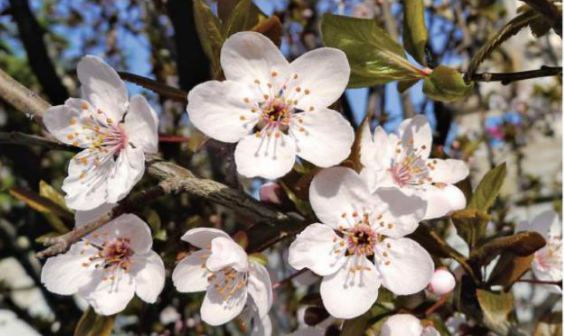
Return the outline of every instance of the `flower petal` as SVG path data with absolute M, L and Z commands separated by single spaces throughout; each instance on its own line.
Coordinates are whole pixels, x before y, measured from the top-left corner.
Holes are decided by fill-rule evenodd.
M 400 126 L 399 133 L 404 146 L 409 146 L 411 143 L 415 149 L 416 148 L 422 160 L 423 159 L 427 159 L 430 153 L 432 144 L 432 131 L 427 119 L 424 115 L 418 115 L 413 118 L 405 120 Z
M 337 49 L 324 47 L 307 52 L 296 59 L 290 65 L 289 76 L 291 78 L 287 85 L 287 89 L 290 94 L 290 99 L 294 100 L 298 100 L 298 107 L 306 111 L 310 106 L 321 107 L 327 107 L 336 101 L 344 92 L 348 83 L 350 74 L 350 67 L 346 57 L 345 53 Z
M 142 255 L 147 253 L 151 250 L 153 241 L 150 228 L 146 223 L 134 214 L 123 214 L 87 236 L 86 238 L 93 241 L 98 237 L 106 237 L 105 240 L 110 240 L 118 238 L 128 238 L 130 241 L 129 245 L 136 255 Z
M 90 146 L 93 138 L 97 136 L 94 130 L 85 126 L 92 122 L 91 117 L 97 115 L 95 108 L 84 99 L 69 98 L 65 102 L 65 104 L 51 107 L 44 111 L 43 120 L 48 131 L 58 140 L 66 144 L 86 148 Z
M 296 146 L 294 139 L 286 135 L 279 133 L 269 135 L 263 134 L 259 136 L 255 135 L 249 135 L 243 138 L 238 144 L 235 151 L 235 160 L 238 173 L 248 178 L 257 177 L 262 177 L 268 179 L 275 179 L 283 176 L 291 170 L 295 162 Z
M 105 280 L 101 279 L 106 276 L 103 271 L 100 271 L 97 279 L 95 279 L 87 286 L 81 288 L 80 293 L 92 307 L 97 314 L 108 316 L 123 311 L 134 296 L 136 284 L 134 278 L 128 273 L 122 272 L 117 276 L 115 280 Z
M 260 117 L 261 113 L 257 110 L 253 112 L 259 96 L 260 92 L 256 90 L 252 90 L 248 85 L 228 80 L 223 82 L 215 81 L 209 81 L 199 85 L 190 91 L 188 98 L 188 102 L 187 110 L 190 120 L 196 128 L 210 137 L 220 141 L 232 143 L 237 142 L 250 133 Z
M 421 189 L 414 193 L 427 201 L 427 209 L 423 219 L 430 219 L 439 218 L 449 214 L 454 211 L 464 209 L 466 206 L 466 198 L 462 191 L 454 185 L 447 185 L 441 188 L 433 185 L 425 185 Z
M 251 262 L 250 265 L 248 283 L 248 292 L 257 308 L 259 317 L 266 317 L 272 305 L 273 297 L 272 286 L 270 276 L 266 268 L 263 266 L 255 262 Z
M 290 127 L 296 142 L 297 152 L 298 156 L 320 167 L 326 168 L 338 164 L 347 158 L 351 151 L 351 147 L 354 141 L 354 131 L 352 127 L 346 119 L 341 114 L 326 108 L 315 111 L 295 114 Z
M 87 149 L 79 153 L 70 161 L 67 178 L 63 181 L 62 190 L 66 193 L 65 202 L 69 208 L 80 211 L 91 210 L 105 203 L 108 203 L 107 196 L 107 185 L 110 175 L 115 168 L 115 161 L 111 157 L 98 166 L 96 165 L 95 160 L 92 156 L 103 155 L 97 151 L 93 152 Z
M 223 231 L 218 229 L 201 227 L 189 230 L 181 237 L 181 240 L 185 241 L 196 247 L 204 249 L 210 249 L 212 240 L 218 237 L 222 237 L 229 238 L 229 235 Z
M 390 144 L 388 136 L 384 129 L 379 126 L 375 129 L 373 137 L 371 134 L 368 123 L 363 126 L 361 141 L 360 152 L 360 161 L 363 166 L 377 171 L 380 170 L 386 170 L 390 168 L 390 164 L 393 157 L 393 146 L 396 144 Z
M 136 287 L 135 292 L 139 298 L 148 303 L 154 303 L 164 287 L 165 281 L 165 269 L 164 264 L 160 256 L 155 252 L 151 250 L 145 255 L 136 259 L 133 264 L 133 273 L 135 277 Z
M 249 268 L 248 257 L 244 249 L 229 237 L 217 237 L 211 241 L 211 254 L 206 262 L 206 267 L 213 272 L 221 270 L 225 268 L 231 267 L 240 272 L 246 272 Z
M 137 183 L 143 176 L 145 169 L 145 156 L 141 147 L 133 148 L 130 143 L 119 154 L 114 170 L 110 175 L 108 180 L 107 199 L 108 203 L 116 203 L 125 198 Z
M 244 307 L 247 301 L 247 292 L 246 288 L 236 291 L 225 300 L 223 296 L 219 292 L 219 290 L 212 285 L 210 285 L 204 298 L 200 312 L 203 321 L 213 326 L 221 325 L 228 322 L 240 314 Z
M 140 148 L 146 153 L 156 153 L 158 150 L 158 119 L 156 114 L 143 95 L 134 95 L 131 100 L 127 113 L 125 117 L 123 127 L 126 133 L 129 142 L 133 144 L 135 147 Z
M 114 208 L 116 204 L 109 203 L 105 203 L 91 210 L 81 211 L 76 211 L 74 216 L 75 220 L 75 227 L 81 226 L 88 223 L 98 219 L 99 218 Z
M 87 100 L 98 109 L 102 110 L 106 116 L 120 122 L 126 110 L 128 102 L 128 94 L 124 84 L 115 70 L 106 63 L 100 57 L 89 55 L 82 58 L 77 67 L 77 73 L 79 80 L 82 85 L 81 89 L 83 98 Z
M 548 210 L 538 215 L 534 218 L 529 226 L 528 230 L 533 230 L 539 233 L 547 240 L 552 236 L 560 237 L 560 228 L 558 214 L 552 210 Z
M 208 288 L 208 278 L 211 274 L 204 265 L 210 252 L 209 250 L 200 250 L 194 252 L 181 260 L 174 270 L 172 276 L 173 283 L 177 291 L 185 293 L 190 293 L 204 291 Z
M 434 273 L 434 264 L 432 259 L 428 252 L 416 242 L 408 238 L 392 239 L 388 238 L 376 246 L 380 253 L 386 252 L 388 256 L 386 259 L 390 263 L 378 262 L 378 269 L 382 277 L 382 284 L 396 295 L 406 295 L 413 294 L 425 288 L 429 283 Z M 388 247 L 384 249 L 384 245 Z
M 344 214 L 350 214 L 356 211 L 360 211 L 363 204 L 369 199 L 370 195 L 368 187 L 363 179 L 352 169 L 340 167 L 336 167 L 323 170 L 314 177 L 309 190 L 309 196 L 312 207 L 317 217 L 325 224 L 337 229 L 341 226 L 350 228 L 350 224 L 341 216 Z
M 229 37 L 223 46 L 221 51 L 220 60 L 226 79 L 232 81 L 244 82 L 248 84 L 253 84 L 256 79 L 262 84 L 271 82 L 278 87 L 286 78 L 286 74 L 288 63 L 285 58 L 276 46 L 266 37 L 260 33 L 252 32 L 240 32 Z M 274 77 L 273 72 L 276 74 Z
M 433 168 L 429 170 L 429 177 L 436 183 L 440 183 L 453 184 L 460 181 L 468 176 L 469 170 L 465 162 L 460 160 L 450 159 L 443 160 L 439 159 L 428 159 L 426 163 L 429 167 L 430 164 Z
M 334 251 L 336 248 L 336 241 L 341 240 L 331 227 L 317 223 L 308 226 L 298 235 L 290 247 L 289 252 L 288 262 L 294 269 L 299 270 L 304 268 L 308 268 L 317 274 L 323 276 L 329 275 L 338 271 L 343 265 L 346 260 L 344 256 L 344 250 L 337 255 Z
M 364 257 L 347 257 L 347 261 L 344 267 L 334 274 L 324 277 L 321 284 L 320 292 L 324 306 L 331 315 L 337 318 L 349 319 L 360 315 L 368 311 L 377 299 L 380 282 L 378 272 L 372 263 Z M 358 266 L 364 268 L 360 271 L 355 269 Z M 355 271 L 351 271 L 354 267 Z
M 70 295 L 74 294 L 83 286 L 89 283 L 92 277 L 93 269 L 82 265 L 88 262 L 90 257 L 96 254 L 97 250 L 94 247 L 87 245 L 83 242 L 77 242 L 71 246 L 70 250 L 64 254 L 60 254 L 54 257 L 48 258 L 42 269 L 41 276 L 41 281 L 50 292 L 62 295 Z
M 379 233 L 389 237 L 399 238 L 409 234 L 415 231 L 423 217 L 427 208 L 427 202 L 416 195 L 409 195 L 396 188 L 379 188 L 370 198 L 371 202 L 375 207 L 375 211 L 372 216 L 378 218 L 371 218 L 371 222 L 374 229 Z
M 381 330 L 382 336 L 422 336 L 423 328 L 419 319 L 412 315 L 408 314 L 397 314 L 392 316 L 391 316 L 386 320 L 382 326 Z

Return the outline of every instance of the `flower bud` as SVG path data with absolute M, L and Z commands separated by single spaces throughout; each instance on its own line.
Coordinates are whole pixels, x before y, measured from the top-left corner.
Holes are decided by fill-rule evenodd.
M 283 195 L 283 191 L 280 186 L 276 183 L 266 183 L 260 187 L 259 196 L 261 202 L 276 204 L 280 205 L 282 203 Z
M 432 293 L 436 295 L 441 296 L 445 295 L 451 292 L 454 288 L 456 284 L 456 281 L 454 277 L 448 270 L 444 269 L 437 269 L 432 277 L 427 289 Z

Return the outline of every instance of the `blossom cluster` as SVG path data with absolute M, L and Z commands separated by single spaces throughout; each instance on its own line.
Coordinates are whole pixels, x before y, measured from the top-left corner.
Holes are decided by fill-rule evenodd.
M 376 301 L 381 285 L 396 295 L 414 294 L 427 288 L 438 295 L 448 294 L 455 285 L 451 274 L 444 270 L 436 270 L 430 254 L 415 241 L 407 237 L 417 229 L 421 221 L 445 216 L 466 206 L 464 194 L 454 185 L 469 175 L 468 167 L 460 160 L 431 158 L 432 132 L 427 119 L 420 115 L 402 122 L 397 133 L 387 133 L 381 126 L 372 131 L 367 124 L 360 132 L 360 172 L 338 165 L 350 156 L 355 136 L 353 128 L 341 114 L 331 108 L 343 93 L 348 83 L 350 68 L 344 53 L 334 48 L 320 48 L 306 53 L 290 63 L 269 39 L 259 33 L 243 32 L 231 36 L 223 46 L 220 58 L 225 80 L 204 82 L 188 93 L 187 113 L 192 124 L 207 136 L 223 142 L 236 143 L 234 155 L 238 174 L 249 178 L 258 177 L 274 180 L 289 173 L 297 161 L 305 160 L 322 169 L 314 176 L 309 189 L 309 201 L 318 221 L 307 226 L 291 243 L 287 261 L 296 270 L 308 269 L 322 278 L 320 292 L 324 307 L 333 318 L 350 319 L 367 312 Z M 60 141 L 83 149 L 71 160 L 63 188 L 68 207 L 77 210 L 76 226 L 98 218 L 126 196 L 143 176 L 146 155 L 158 152 L 158 117 L 142 95 L 135 95 L 128 101 L 127 90 L 116 72 L 99 58 L 88 55 L 79 62 L 77 71 L 82 87 L 82 99 L 71 98 L 63 105 L 52 107 L 45 112 L 45 124 L 50 133 Z M 147 303 L 154 303 L 165 285 L 165 266 L 160 256 L 153 251 L 150 227 L 134 214 L 124 214 L 72 245 L 68 252 L 48 259 L 42 271 L 42 281 L 49 291 L 64 295 L 80 294 L 98 314 L 111 315 L 122 311 L 135 294 Z M 269 335 L 271 327 L 268 313 L 274 301 L 270 276 L 263 259 L 248 255 L 244 248 L 222 230 L 196 227 L 180 238 L 197 249 L 181 259 L 172 272 L 173 285 L 181 293 L 206 292 L 201 308 L 201 318 L 211 325 L 222 325 L 238 316 L 251 324 L 255 334 Z M 397 335 L 396 328 L 408 328 L 411 335 L 438 335 L 437 331 L 409 315 L 394 315 L 382 327 L 382 335 Z M 560 253 L 560 234 L 549 234 L 547 229 L 546 235 L 551 243 L 539 253 L 534 269 L 541 279 L 554 279 L 545 256 Z M 278 195 L 263 196 L 275 204 Z

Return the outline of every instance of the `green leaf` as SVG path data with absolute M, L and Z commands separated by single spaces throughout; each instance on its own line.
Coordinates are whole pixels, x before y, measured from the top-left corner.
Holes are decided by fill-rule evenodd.
M 477 268 L 487 265 L 496 257 L 505 251 L 511 252 L 518 256 L 527 256 L 535 252 L 546 245 L 546 241 L 539 233 L 526 231 L 517 233 L 511 236 L 496 238 L 486 243 L 479 248 L 471 252 L 469 260 L 469 263 Z
M 235 8 L 231 12 L 227 21 L 224 22 L 223 33 L 224 38 L 227 38 L 232 35 L 238 32 L 251 30 L 254 27 L 262 20 L 266 18 L 266 16 L 260 10 L 252 1 L 248 0 L 244 0 L 239 2 Z
M 92 308 L 88 308 L 81 318 L 74 332 L 74 336 L 107 336 L 111 334 L 115 321 L 115 315 L 109 316 L 104 316 L 98 315 L 94 312 Z
M 487 223 L 491 220 L 491 216 L 481 211 L 474 209 L 467 209 L 463 210 L 457 211 L 452 214 L 451 218 L 456 228 L 458 235 L 467 243 L 471 250 L 475 247 L 478 241 L 485 235 Z
M 546 315 L 541 317 L 539 322 L 535 328 L 533 336 L 562 336 L 562 311 L 557 311 L 555 312 L 551 312 Z
M 215 72 L 220 70 L 219 56 L 224 40 L 224 36 L 222 33 L 223 28 L 219 18 L 214 15 L 209 6 L 202 0 L 196 0 L 193 2 L 194 12 L 194 17 L 196 28 L 201 45 L 204 52 L 209 59 L 213 67 Z
M 397 89 L 400 93 L 403 93 L 408 90 L 413 86 L 418 83 L 420 79 L 414 79 L 410 80 L 402 81 L 398 82 Z
M 262 34 L 269 38 L 274 44 L 280 47 L 281 43 L 281 40 L 283 32 L 283 28 L 282 24 L 277 16 L 272 16 L 272 17 L 262 20 L 251 30 Z
M 502 164 L 491 170 L 483 177 L 475 191 L 472 198 L 468 204 L 467 208 L 480 210 L 486 212 L 494 202 L 500 191 L 506 176 L 506 164 L 502 162 Z
M 497 333 L 501 335 L 507 335 L 511 328 L 509 319 L 509 315 L 513 308 L 513 297 L 511 293 L 499 292 L 493 292 L 481 289 L 477 289 L 477 298 L 483 313 L 483 320 L 484 324 Z
M 324 14 L 321 26 L 323 41 L 327 46 L 337 48 L 345 52 L 351 67 L 351 77 L 349 83 L 350 88 L 377 85 L 399 80 L 402 81 L 426 77 L 426 72 L 408 61 L 403 47 L 389 37 L 387 33 L 379 26 L 375 20 L 368 20 L 329 14 Z
M 352 319 L 348 319 L 344 322 L 341 333 L 341 336 L 357 336 L 364 335 L 365 331 L 368 329 L 369 323 L 370 318 L 372 314 L 370 310 L 357 317 Z
M 425 48 L 428 38 L 424 15 L 425 9 L 423 0 L 403 0 L 402 2 L 404 10 L 403 25 L 403 39 L 405 48 L 409 54 L 413 56 L 414 59 L 422 65 L 426 65 L 425 58 Z
M 423 91 L 429 98 L 440 101 L 449 102 L 459 100 L 467 96 L 472 91 L 473 83 L 467 84 L 464 80 L 461 73 L 455 69 L 441 65 L 432 70 L 431 76 L 424 80 L 423 87 Z
M 519 256 L 510 251 L 504 251 L 501 255 L 494 269 L 490 275 L 488 281 L 488 286 L 500 285 L 504 287 L 504 291 L 508 291 L 515 282 L 519 279 L 530 269 L 531 263 L 534 258 L 534 253 L 527 256 Z
M 40 181 L 39 186 L 39 195 L 49 199 L 63 208 L 71 212 L 71 211 L 67 206 L 62 193 L 61 193 L 57 190 L 44 181 Z
M 72 218 L 70 212 L 66 210 L 52 200 L 37 194 L 34 191 L 27 189 L 17 187 L 9 189 L 9 193 L 15 198 L 23 202 L 35 210 L 42 213 L 53 214 L 61 217 L 68 218 Z

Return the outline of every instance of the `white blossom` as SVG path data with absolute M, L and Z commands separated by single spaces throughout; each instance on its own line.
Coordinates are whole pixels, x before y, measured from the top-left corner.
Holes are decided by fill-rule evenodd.
M 381 284 L 395 294 L 402 295 L 413 294 L 425 288 L 433 275 L 434 265 L 430 255 L 417 242 L 404 237 L 416 229 L 425 212 L 426 204 L 420 197 L 404 195 L 398 188 L 380 189 L 371 194 L 367 184 L 357 173 L 347 168 L 337 167 L 324 170 L 315 176 L 310 188 L 310 202 L 315 213 L 322 223 L 311 224 L 302 232 L 290 246 L 289 257 L 289 264 L 296 269 L 308 268 L 322 277 L 320 291 L 324 306 L 331 315 L 337 318 L 352 318 L 366 312 L 377 299 L 378 289 Z
M 306 53 L 289 63 L 275 45 L 262 34 L 251 32 L 241 32 L 230 37 L 222 47 L 220 59 L 226 81 L 209 81 L 197 86 L 189 93 L 187 111 L 191 121 L 198 129 L 210 137 L 227 143 L 236 143 L 235 160 L 238 172 L 247 177 L 261 177 L 273 179 L 283 176 L 293 168 L 296 155 L 320 167 L 329 167 L 337 164 L 349 156 L 355 133 L 350 124 L 337 112 L 327 108 L 341 96 L 348 83 L 350 67 L 343 51 L 331 48 L 320 48 Z
M 463 209 L 466 205 L 465 195 L 453 184 L 465 178 L 470 173 L 464 161 L 451 159 L 429 159 L 432 143 L 432 135 L 431 128 L 425 116 L 419 115 L 411 119 L 404 120 L 400 125 L 398 134 L 387 134 L 382 127 L 377 127 L 373 135 L 371 135 L 368 125 L 363 129 L 361 143 L 361 155 L 360 160 L 364 168 L 360 174 L 369 182 L 372 191 L 379 187 L 398 187 L 405 193 L 417 195 L 427 201 L 428 207 L 424 219 L 429 219 L 441 217 L 453 211 Z
M 389 317 L 387 319 L 384 323 L 381 328 L 381 336 L 440 336 L 440 334 L 434 327 L 430 325 L 424 327 L 419 319 L 412 315 L 406 314 L 397 314 Z
M 531 267 L 533 274 L 538 280 L 545 281 L 562 281 L 562 226 L 557 213 L 552 210 L 548 210 L 535 217 L 531 223 L 524 221 L 519 223 L 515 232 L 528 231 L 535 231 L 542 235 L 547 242 L 546 246 L 535 252 Z M 552 292 L 561 293 L 562 291 L 560 287 L 556 285 L 545 286 Z
M 249 258 L 243 248 L 234 241 L 223 231 L 210 228 L 196 228 L 186 232 L 181 239 L 201 249 L 180 260 L 172 275 L 174 285 L 179 292 L 189 293 L 207 291 L 201 309 L 202 320 L 211 325 L 220 325 L 228 322 L 240 314 L 251 298 L 256 308 L 260 319 L 254 322 L 259 322 L 264 319 L 271 307 L 273 296 L 270 277 L 266 268 L 257 262 Z
M 456 285 L 456 281 L 452 273 L 445 269 L 437 269 L 434 273 L 428 286 L 428 290 L 435 295 L 442 296 L 452 292 Z
M 78 78 L 82 85 L 82 99 L 70 98 L 63 105 L 53 106 L 44 112 L 44 123 L 49 132 L 61 142 L 84 149 L 69 162 L 68 176 L 64 181 L 62 188 L 66 194 L 65 200 L 68 207 L 77 210 L 89 210 L 106 203 L 115 203 L 124 198 L 142 177 L 145 169 L 145 153 L 156 153 L 158 145 L 158 120 L 156 114 L 142 95 L 134 95 L 129 102 L 126 88 L 116 71 L 99 58 L 94 56 L 86 56 L 78 63 L 77 70 Z
M 152 250 L 152 238 L 149 226 L 134 214 L 124 214 L 86 236 L 80 241 L 72 245 L 68 252 L 48 259 L 43 268 L 41 275 L 41 281 L 49 291 L 63 295 L 70 295 L 77 294 L 82 297 L 90 304 L 97 314 L 106 315 L 112 315 L 118 313 L 124 309 L 135 294 L 145 302 L 154 303 L 164 287 L 165 275 L 164 263 L 157 253 Z

